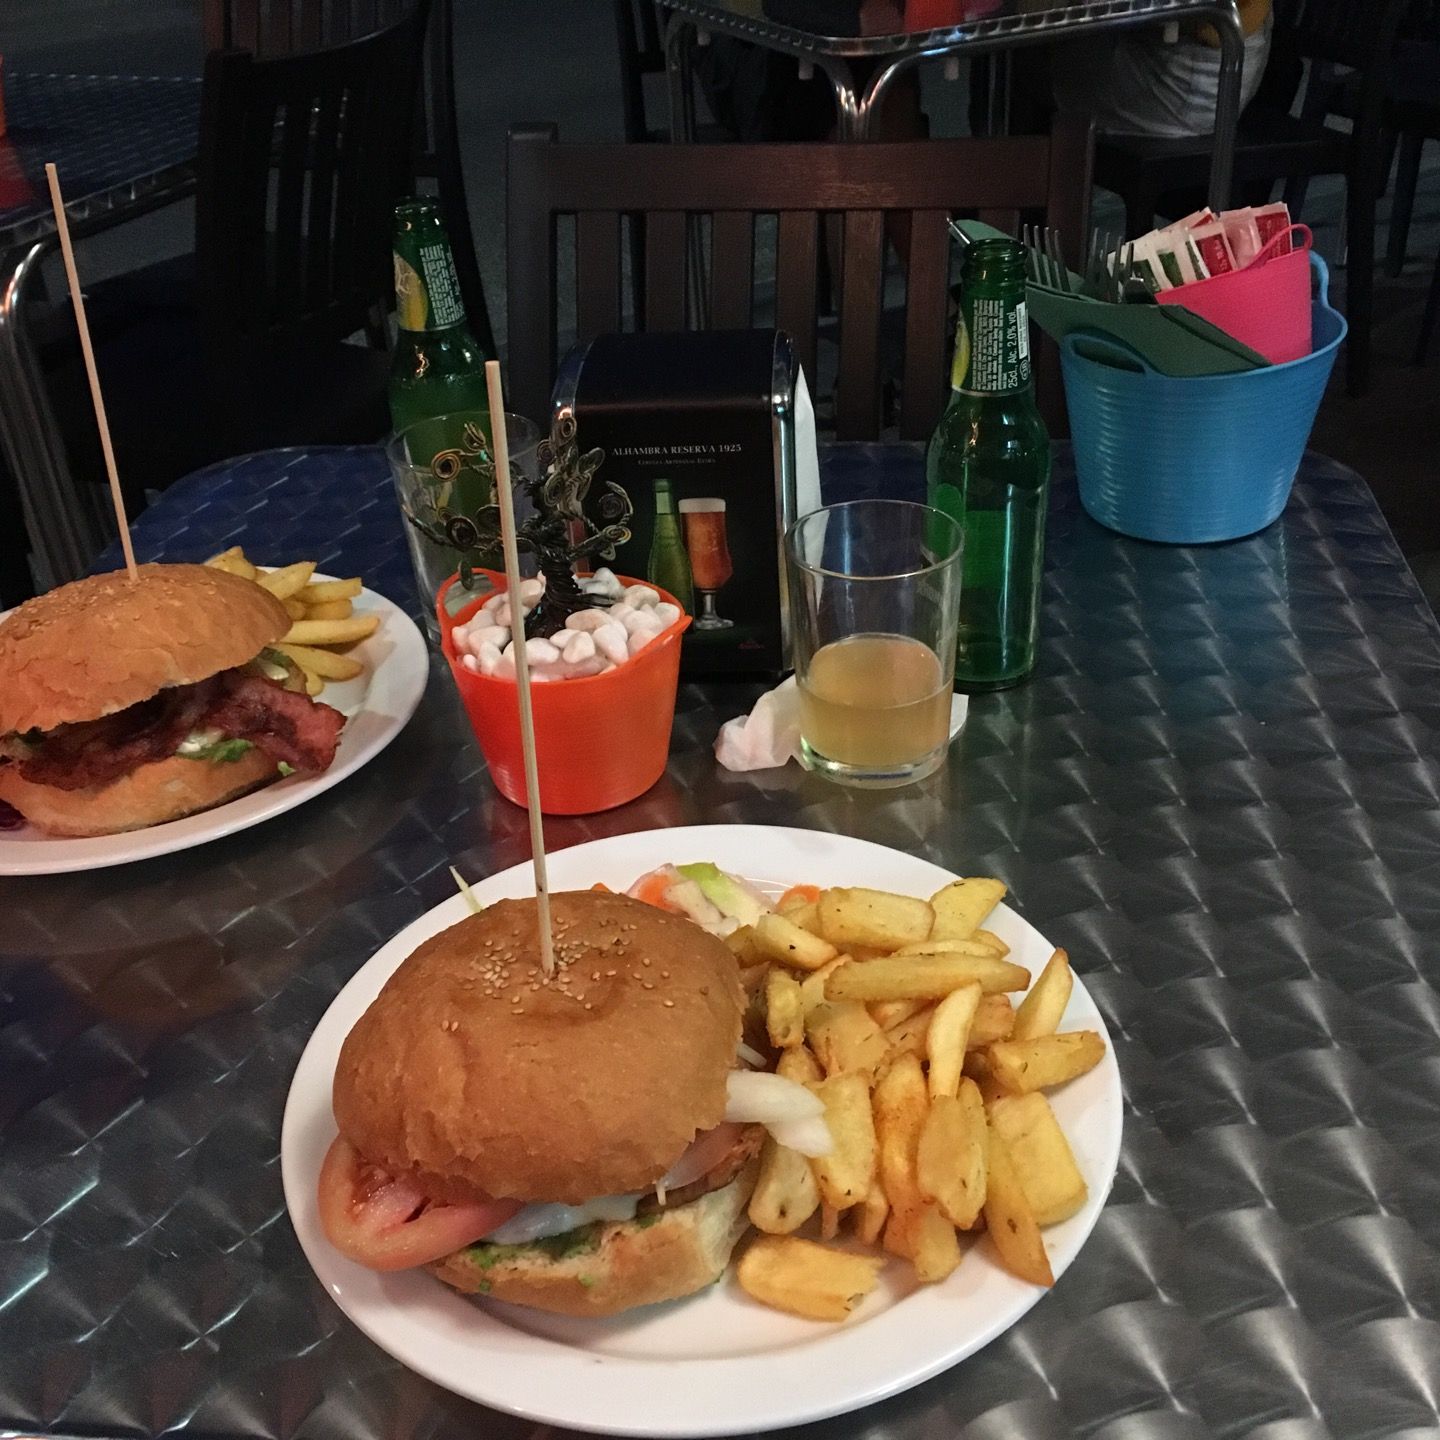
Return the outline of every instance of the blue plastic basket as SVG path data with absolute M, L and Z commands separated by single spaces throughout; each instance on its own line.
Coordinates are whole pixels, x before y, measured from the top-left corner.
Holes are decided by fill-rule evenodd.
M 1147 540 L 1183 544 L 1223 541 L 1250 535 L 1270 524 L 1283 510 L 1348 324 L 1328 301 L 1328 271 L 1323 259 L 1311 252 L 1319 293 L 1312 306 L 1313 353 L 1286 364 L 1231 374 L 1184 378 L 1161 375 L 1126 344 L 1094 331 L 1075 331 L 1061 343 L 1062 363 L 1080 497 L 1090 516 L 1120 533 Z

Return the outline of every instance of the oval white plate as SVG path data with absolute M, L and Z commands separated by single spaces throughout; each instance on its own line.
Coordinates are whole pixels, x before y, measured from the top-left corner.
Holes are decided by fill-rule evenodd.
M 324 793 L 379 754 L 404 727 L 418 705 L 428 680 L 429 666 L 425 642 L 411 619 L 387 598 L 365 588 L 354 602 L 355 614 L 379 613 L 381 622 L 375 633 L 348 652 L 365 665 L 365 672 L 354 681 L 327 684 L 319 698 L 348 716 L 333 764 L 321 774 L 291 776 L 209 810 L 141 830 L 103 837 L 73 838 L 50 836 L 31 827 L 0 832 L 0 876 L 51 874 L 96 869 L 154 857 L 202 844 L 271 819 Z
M 791 1425 L 857 1409 L 916 1385 L 970 1355 L 1010 1327 L 1045 1293 L 1004 1273 L 984 1240 L 943 1285 L 917 1288 L 905 1279 L 906 1265 L 892 1261 L 879 1288 L 843 1326 L 811 1322 L 766 1309 L 746 1297 L 730 1276 L 698 1296 L 605 1320 L 581 1320 L 464 1298 L 422 1271 L 383 1275 L 349 1262 L 330 1247 L 318 1225 L 316 1187 L 320 1162 L 335 1131 L 329 1098 L 342 1040 L 394 970 L 423 940 L 465 917 L 466 903 L 457 895 L 416 920 L 374 955 L 341 991 L 315 1029 L 293 1078 L 282 1130 L 282 1172 L 288 1211 L 312 1268 L 346 1314 L 377 1344 L 412 1369 L 461 1396 L 537 1421 L 614 1435 L 711 1436 Z M 585 889 L 598 881 L 620 890 L 660 863 L 708 860 L 777 891 L 792 883 L 859 884 L 926 896 L 955 877 L 932 864 L 884 847 L 829 833 L 736 825 L 650 831 L 585 843 L 549 857 L 551 889 Z M 1100 1214 L 1117 1166 L 1122 1124 L 1121 1085 L 1108 1040 L 1104 1063 L 1051 1097 L 1090 1189 L 1084 1210 L 1044 1233 L 1056 1277 L 1070 1265 Z M 1012 947 L 1012 958 L 1037 973 L 1053 948 L 1017 914 L 1002 905 L 988 925 Z M 534 893 L 528 863 L 473 884 L 481 903 Z M 1077 980 L 1062 1028 L 1106 1028 L 1088 994 Z

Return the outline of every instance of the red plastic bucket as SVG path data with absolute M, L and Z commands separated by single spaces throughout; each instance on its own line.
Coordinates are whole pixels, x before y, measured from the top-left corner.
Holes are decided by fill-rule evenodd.
M 579 815 L 611 809 L 637 798 L 658 781 L 666 767 L 677 693 L 682 637 L 692 618 L 684 614 L 625 664 L 595 676 L 531 685 L 541 809 L 546 814 Z M 453 576 L 442 586 L 436 602 L 442 633 L 442 649 L 497 789 L 510 801 L 524 807 L 526 798 L 517 693 L 514 680 L 480 675 L 460 664 L 452 631 L 475 613 L 490 595 L 481 595 L 453 616 L 446 611 L 445 596 L 458 577 Z M 480 570 L 496 592 L 507 589 L 504 574 Z M 675 598 L 650 582 L 619 577 L 624 584 L 647 584 L 673 605 Z
M 1284 364 L 1312 354 L 1311 280 L 1309 258 L 1312 236 L 1307 226 L 1297 224 L 1275 236 L 1247 268 L 1160 292 L 1156 297 L 1161 304 L 1182 305 L 1263 355 L 1274 364 Z M 1289 254 L 1272 254 L 1287 233 L 1297 239 Z

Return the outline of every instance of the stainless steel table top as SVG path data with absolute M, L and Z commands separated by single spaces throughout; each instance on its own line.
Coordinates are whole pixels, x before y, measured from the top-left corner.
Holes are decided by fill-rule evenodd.
M 198 148 L 200 81 L 183 78 L 12 73 L 3 74 L 7 132 L 0 142 L 0 253 L 53 233 L 55 228 L 44 171 L 45 162 L 56 163 L 73 228 L 94 228 L 97 219 L 129 213 L 164 196 L 182 192 L 193 179 L 193 166 Z
M 1002 874 L 1023 914 L 1069 950 L 1114 1033 L 1128 1103 L 1120 1175 L 1097 1229 L 1075 1265 L 1022 1322 L 980 1354 L 905 1396 L 795 1433 L 890 1440 L 1216 1440 L 1440 1436 L 1440 776 L 1440 633 L 1364 485 L 1351 471 L 1310 457 L 1285 517 L 1263 535 L 1230 545 L 1179 549 L 1121 540 L 1081 514 L 1062 455 L 1051 522 L 1040 674 L 1027 688 L 977 700 L 945 773 L 909 791 L 850 794 L 797 771 L 746 777 L 717 771 L 708 751 L 718 721 L 748 704 L 751 687 L 684 687 L 669 774 L 636 805 L 591 819 L 546 822 L 552 846 L 639 828 L 710 821 L 778 823 L 846 832 L 922 854 L 959 872 Z M 462 1440 L 541 1433 L 447 1395 L 391 1362 L 347 1323 L 309 1273 L 284 1214 L 277 1157 L 281 1108 L 300 1049 L 339 986 L 396 930 L 453 891 L 446 864 L 483 875 L 526 856 L 525 815 L 494 795 L 439 667 L 419 714 L 388 752 L 328 795 L 269 824 L 184 854 L 91 875 L 0 881 L 0 1433 Z M 255 456 L 182 483 L 136 526 L 141 556 L 192 560 L 238 540 L 274 561 L 312 554 L 414 604 L 389 483 L 376 451 Z M 916 452 L 846 446 L 825 459 L 831 496 L 913 492 Z

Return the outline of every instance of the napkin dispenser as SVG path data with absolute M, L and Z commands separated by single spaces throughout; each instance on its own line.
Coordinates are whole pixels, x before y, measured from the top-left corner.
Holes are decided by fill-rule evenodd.
M 686 600 L 696 618 L 683 643 L 682 674 L 686 676 L 773 675 L 784 669 L 787 648 L 781 547 L 783 532 L 794 518 L 820 504 L 813 410 L 789 335 L 773 330 L 608 333 L 572 348 L 561 365 L 552 397 L 552 420 L 573 417 L 581 449 L 602 449 L 601 476 L 625 489 L 633 504 L 632 538 L 618 549 L 612 567 L 617 573 L 651 579 Z

